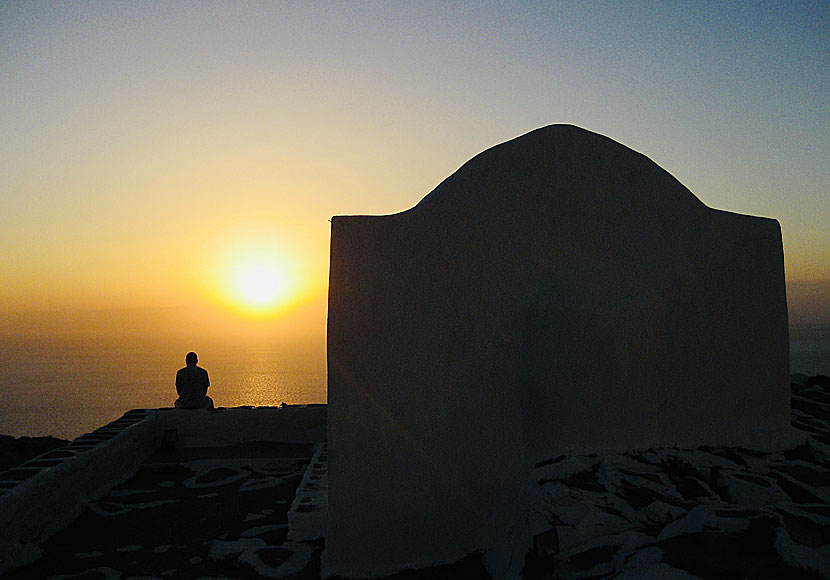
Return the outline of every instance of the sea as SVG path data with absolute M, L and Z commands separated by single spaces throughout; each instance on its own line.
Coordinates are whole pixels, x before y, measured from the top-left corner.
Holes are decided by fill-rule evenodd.
M 93 335 L 44 335 L 0 337 L 0 434 L 16 436 L 52 436 L 71 439 L 114 420 L 130 409 L 171 407 L 176 397 L 174 382 L 176 370 L 184 365 L 185 345 L 181 340 L 142 336 L 97 336 Z M 325 339 L 320 335 L 299 340 L 234 337 L 198 342 L 196 350 L 200 356 L 199 364 L 209 371 L 211 384 L 209 393 L 217 406 L 267 405 L 325 403 L 327 399 Z M 805 325 L 790 327 L 791 373 L 830 374 L 830 325 Z
M 171 407 L 176 399 L 175 374 L 184 364 L 184 357 L 188 349 L 174 341 L 126 340 L 102 340 L 55 338 L 17 338 L 0 340 L 0 434 L 16 436 L 53 436 L 69 440 L 116 419 L 130 409 Z M 326 402 L 325 340 L 303 341 L 292 344 L 245 340 L 214 341 L 198 345 L 199 364 L 208 370 L 210 379 L 209 393 L 216 406 L 233 407 L 246 405 L 267 406 Z

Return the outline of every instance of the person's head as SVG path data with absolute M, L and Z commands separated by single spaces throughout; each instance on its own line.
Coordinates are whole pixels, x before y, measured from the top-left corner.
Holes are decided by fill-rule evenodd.
M 191 364 L 195 364 L 198 362 L 198 358 L 196 353 L 194 352 L 188 352 L 185 359 L 186 364 L 190 365 Z

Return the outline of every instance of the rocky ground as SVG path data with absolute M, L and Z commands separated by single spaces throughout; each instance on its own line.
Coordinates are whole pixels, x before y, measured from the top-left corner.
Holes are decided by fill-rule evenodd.
M 830 387 L 827 377 L 808 379 L 794 375 L 792 389 L 792 424 L 808 434 L 805 445 L 780 453 L 761 453 L 739 448 L 657 449 L 634 453 L 612 453 L 554 457 L 537 465 L 535 475 L 540 491 L 536 516 L 552 531 L 537 538 L 539 559 L 529 564 L 527 578 L 613 578 L 618 579 L 651 578 L 830 578 Z
M 65 445 L 68 441 L 49 436 L 47 437 L 24 437 L 16 438 L 5 435 L 0 435 L 0 472 L 4 471 L 58 447 Z

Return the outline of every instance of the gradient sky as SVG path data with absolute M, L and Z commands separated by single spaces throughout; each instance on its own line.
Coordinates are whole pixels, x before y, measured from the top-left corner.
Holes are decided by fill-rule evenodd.
M 522 2 L 244 3 L 172 2 L 2 2 L 0 12 L 0 312 L 78 308 L 153 307 L 210 302 L 220 293 L 222 260 L 235 260 L 229 248 L 260 245 L 284 256 L 300 283 L 295 298 L 321 301 L 327 287 L 329 218 L 337 214 L 383 214 L 408 209 L 472 156 L 493 145 L 550 123 L 572 123 L 608 136 L 652 158 L 711 207 L 779 219 L 783 230 L 788 283 L 812 281 L 821 312 L 830 272 L 828 169 L 830 158 L 830 70 L 829 3 Z

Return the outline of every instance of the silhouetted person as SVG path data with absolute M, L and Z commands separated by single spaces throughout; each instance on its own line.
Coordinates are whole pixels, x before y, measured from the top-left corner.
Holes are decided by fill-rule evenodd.
M 206 395 L 209 385 L 209 379 L 208 372 L 197 365 L 198 359 L 195 352 L 189 352 L 186 356 L 185 361 L 187 366 L 177 371 L 176 378 L 176 389 L 179 397 L 175 402 L 175 407 L 179 409 L 210 409 L 214 407 L 212 399 Z

